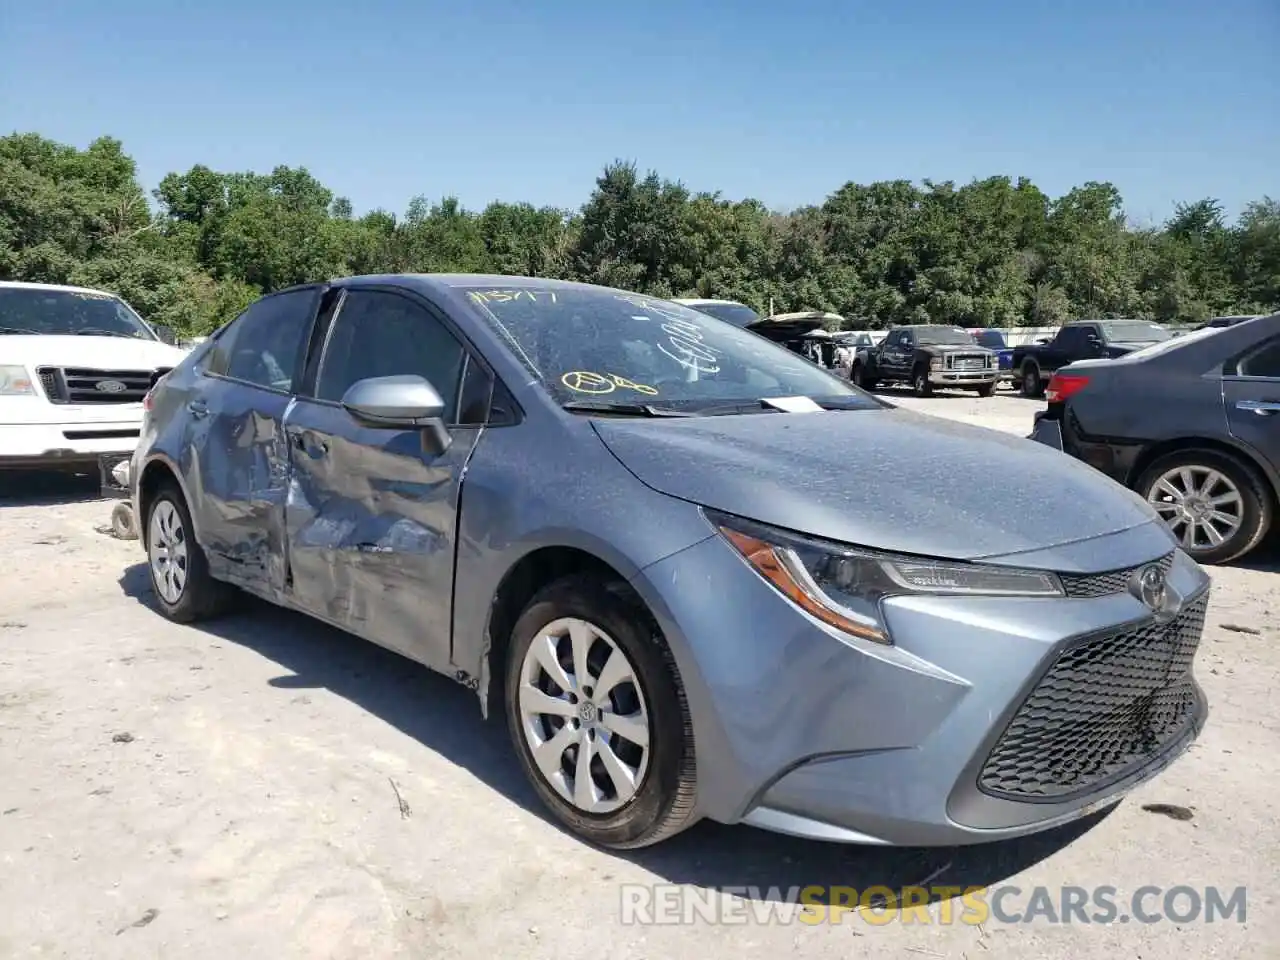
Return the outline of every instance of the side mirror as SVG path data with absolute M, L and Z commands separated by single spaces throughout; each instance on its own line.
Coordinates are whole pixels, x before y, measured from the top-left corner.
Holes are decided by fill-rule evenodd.
M 172 346 L 177 344 L 177 336 L 175 331 L 170 326 L 159 324 L 152 327 L 160 341 L 164 343 Z
M 444 424 L 445 403 L 435 389 L 425 378 L 415 375 L 400 375 L 360 380 L 352 385 L 343 396 L 342 405 L 357 422 L 367 427 L 387 429 L 422 429 L 425 449 L 434 456 L 444 452 L 450 444 L 451 438 Z

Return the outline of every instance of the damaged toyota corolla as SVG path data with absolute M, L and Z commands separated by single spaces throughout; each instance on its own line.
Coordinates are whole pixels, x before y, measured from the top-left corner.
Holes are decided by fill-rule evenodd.
M 579 837 L 616 849 L 654 844 L 704 817 L 824 840 L 924 846 L 972 843 L 1032 833 L 1106 807 L 1178 757 L 1201 731 L 1208 708 L 1192 672 L 1210 585 L 1144 500 L 1084 464 L 1031 441 L 894 408 L 761 337 L 668 301 L 585 284 L 498 276 L 359 276 L 265 296 L 196 350 L 154 388 L 130 476 L 158 608 L 182 623 L 220 614 L 240 589 L 313 616 L 443 672 L 476 692 L 483 716 L 505 715 L 518 760 L 548 809 Z

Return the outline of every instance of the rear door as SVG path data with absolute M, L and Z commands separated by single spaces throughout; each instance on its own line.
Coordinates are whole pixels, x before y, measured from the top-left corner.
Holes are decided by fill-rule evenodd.
M 1280 338 L 1273 338 L 1255 347 L 1233 364 L 1223 379 L 1223 395 L 1229 427 L 1233 436 L 1250 447 L 1269 462 L 1274 470 L 1280 471 Z
M 467 351 L 444 315 L 417 298 L 392 288 L 357 287 L 345 290 L 307 372 L 306 382 L 286 422 L 295 479 L 286 512 L 291 597 L 296 605 L 353 632 L 439 669 L 448 664 L 457 513 L 462 475 L 487 413 L 489 374 Z M 446 402 L 452 444 L 438 456 L 424 451 L 421 431 L 361 426 L 339 402 L 352 384 L 365 378 L 416 373 L 430 381 Z
M 270 598 L 277 598 L 284 585 L 285 565 L 284 508 L 289 482 L 289 453 L 282 427 L 300 373 L 312 320 L 324 289 L 317 286 L 283 291 L 260 299 L 239 316 L 218 338 L 206 358 L 188 399 L 184 436 L 183 468 L 192 494 L 191 508 L 213 573 Z

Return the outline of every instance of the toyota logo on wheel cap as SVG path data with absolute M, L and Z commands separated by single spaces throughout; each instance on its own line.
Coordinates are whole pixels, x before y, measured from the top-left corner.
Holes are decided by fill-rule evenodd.
M 123 392 L 127 389 L 125 384 L 117 380 L 103 380 L 95 383 L 95 389 L 103 393 L 116 394 Z

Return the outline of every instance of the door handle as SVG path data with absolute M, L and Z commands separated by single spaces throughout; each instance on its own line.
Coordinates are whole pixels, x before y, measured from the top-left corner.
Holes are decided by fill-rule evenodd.
M 1280 411 L 1280 401 L 1239 400 L 1236 405 L 1239 410 L 1252 412 L 1260 416 L 1271 416 Z
M 187 408 L 190 413 L 197 418 L 201 418 L 207 415 L 208 411 L 207 402 L 201 399 L 193 399 L 187 403 Z

